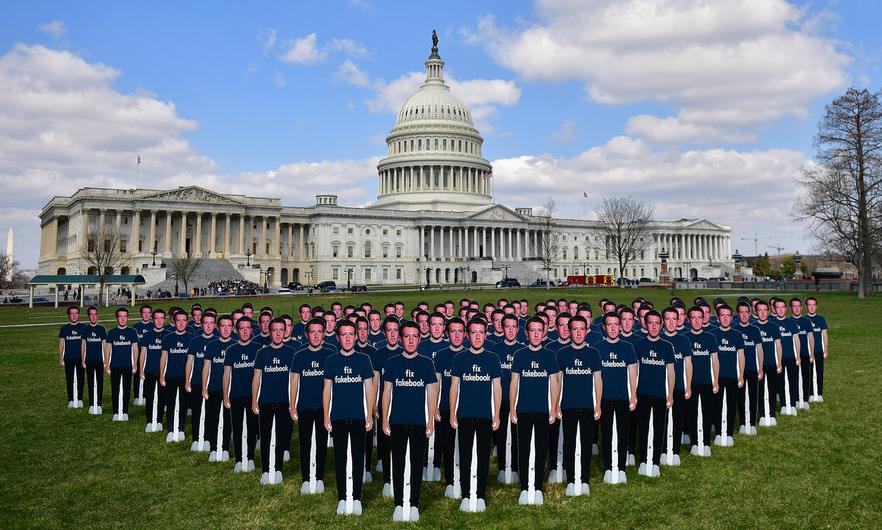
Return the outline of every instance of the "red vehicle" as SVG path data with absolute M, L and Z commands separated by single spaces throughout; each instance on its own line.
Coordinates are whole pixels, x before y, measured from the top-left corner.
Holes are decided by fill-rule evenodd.
M 586 285 L 589 286 L 609 286 L 614 285 L 614 279 L 612 275 L 589 275 L 587 276 L 568 276 L 567 279 L 566 284 L 570 286 Z

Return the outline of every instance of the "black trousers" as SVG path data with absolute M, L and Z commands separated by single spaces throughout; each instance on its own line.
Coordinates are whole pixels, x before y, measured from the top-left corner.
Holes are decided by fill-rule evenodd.
M 505 470 L 507 464 L 506 457 L 506 447 L 508 439 L 508 427 L 510 423 L 510 403 L 507 401 L 502 401 L 500 409 L 500 426 L 493 434 L 494 441 L 497 451 L 497 464 L 500 471 Z M 511 435 L 512 439 L 511 446 L 511 465 L 512 471 L 518 471 L 518 449 L 517 424 L 511 424 Z
M 629 434 L 629 405 L 628 400 L 610 399 L 601 399 L 602 414 L 601 419 L 601 427 L 603 443 L 604 470 L 612 470 L 612 432 L 614 419 L 617 431 L 618 469 L 624 472 L 626 463 Z
M 763 380 L 758 382 L 757 402 L 758 410 L 758 414 L 765 417 L 766 409 L 765 401 L 768 397 L 768 411 L 771 418 L 776 418 L 777 402 L 777 395 L 778 397 L 777 387 L 779 376 L 776 366 L 764 366 L 764 376 Z
M 732 436 L 734 432 L 738 403 L 738 397 L 739 391 L 737 379 L 723 378 L 722 376 L 719 380 L 719 391 L 717 395 L 717 402 L 718 406 L 714 415 L 714 422 L 718 427 L 718 433 L 728 436 Z M 725 398 L 727 410 L 726 417 L 727 425 L 726 432 L 722 433 L 722 405 Z
M 282 471 L 284 452 L 288 446 L 285 442 L 290 435 L 291 427 L 291 420 L 288 403 L 279 403 L 275 404 L 260 404 L 259 409 L 260 435 L 261 465 L 263 473 Z M 274 469 L 270 470 L 271 439 L 273 434 L 273 423 L 275 419 L 275 464 Z
M 130 394 L 132 375 L 132 369 L 129 367 L 123 367 L 119 368 L 111 368 L 112 401 L 113 414 L 128 414 L 131 396 Z M 122 390 L 122 411 L 119 410 L 120 393 Z
M 436 422 L 436 453 L 441 455 L 443 462 L 443 469 L 445 485 L 454 485 L 454 464 L 455 442 L 456 432 L 449 423 L 450 411 L 442 411 L 440 414 L 441 418 L 440 422 Z
M 394 497 L 396 506 L 404 506 L 404 477 L 407 452 L 407 445 L 410 444 L 410 493 L 409 502 L 411 507 L 419 507 L 423 465 L 423 455 L 427 440 L 425 433 L 425 425 L 391 425 L 392 461 L 392 480 Z
M 803 357 L 801 360 L 800 369 L 802 384 L 804 401 L 808 402 L 808 398 L 812 395 L 813 389 L 813 375 L 814 365 L 808 357 Z
M 166 427 L 168 432 L 172 432 L 174 428 L 175 412 L 176 405 L 178 410 L 177 418 L 178 422 L 178 427 L 180 431 L 186 431 L 187 395 L 184 384 L 184 378 L 167 378 L 165 387 L 166 401 Z
M 132 393 L 133 399 L 141 397 L 146 397 L 146 388 L 143 390 L 144 396 L 140 396 L 139 392 L 141 389 L 141 381 L 139 376 L 132 377 L 131 387 L 132 385 Z
M 206 438 L 210 443 L 211 451 L 227 451 L 232 429 L 230 411 L 223 406 L 223 399 L 221 391 L 209 391 L 206 407 Z M 281 440 L 283 446 L 282 451 L 287 447 L 287 438 Z M 218 439 L 218 433 L 221 421 L 223 421 L 221 436 Z M 290 414 L 287 415 L 288 421 L 290 424 Z M 277 448 L 280 441 L 277 439 Z
M 351 459 L 353 500 L 361 500 L 363 480 L 363 474 L 360 470 L 364 467 L 364 459 L 365 451 L 364 447 L 365 435 L 365 429 L 364 420 L 338 420 L 332 422 L 332 435 L 335 463 L 335 469 L 338 500 L 346 500 L 346 464 L 347 456 Z M 347 449 L 351 441 L 351 453 L 347 455 Z
M 635 460 L 638 453 L 637 450 L 637 440 L 639 425 L 639 417 L 638 410 L 636 407 L 634 411 L 628 411 L 628 453 L 635 456 Z
M 380 426 L 378 433 L 377 442 L 377 459 L 381 462 L 382 470 L 383 484 L 390 483 L 391 479 L 391 438 L 384 433 Z
M 259 420 L 257 415 L 255 415 L 251 409 L 251 396 L 243 396 L 230 399 L 231 403 L 230 413 L 232 426 L 233 440 L 233 445 L 235 453 L 235 460 L 241 463 L 244 450 L 248 460 L 254 460 L 255 449 L 259 426 Z M 243 450 L 243 429 L 245 429 L 246 445 Z M 194 439 L 198 436 L 198 431 L 192 435 Z
M 327 452 L 327 443 L 328 433 L 323 424 L 323 409 L 305 409 L 298 412 L 298 422 L 300 469 L 303 483 L 310 480 L 310 458 L 312 435 L 315 431 L 316 453 L 316 480 L 324 481 Z
M 477 459 L 476 465 L 477 477 L 477 485 L 475 493 L 477 498 L 484 499 L 486 495 L 486 487 L 491 449 L 491 438 L 492 428 L 490 419 L 464 418 L 458 420 L 459 461 L 460 465 L 460 480 L 463 500 L 471 496 L 471 480 L 472 450 L 475 443 L 477 443 L 476 451 Z
M 87 363 L 85 371 L 88 383 L 89 395 L 89 400 L 90 406 L 101 406 L 103 399 L 104 373 L 103 368 L 103 363 Z
M 693 384 L 693 394 L 690 401 L 692 402 L 690 408 L 694 411 L 691 415 L 692 420 L 687 426 L 688 431 L 692 445 L 698 445 L 697 432 L 697 428 L 698 416 L 697 411 L 700 401 L 702 420 L 703 444 L 706 446 L 710 444 L 711 436 L 711 426 L 714 414 L 716 398 L 713 392 L 713 388 L 712 384 Z
M 373 440 L 376 427 L 376 421 L 373 421 L 371 430 L 365 430 L 364 453 L 364 468 L 366 472 L 371 473 L 372 471 L 374 441 Z
M 650 419 L 652 414 L 652 465 L 660 465 L 660 456 L 664 447 L 664 442 L 666 433 L 665 426 L 667 415 L 666 399 L 658 396 L 639 396 L 637 408 L 639 423 L 640 455 L 637 464 L 647 462 Z
M 685 390 L 674 390 L 673 398 L 672 415 L 673 424 L 672 430 L 673 454 L 680 455 L 682 436 L 684 429 L 684 424 L 685 414 L 689 400 L 685 399 Z
M 574 483 L 575 479 L 576 437 L 577 426 L 579 430 L 579 446 L 581 451 L 580 460 L 580 480 L 584 483 L 589 483 L 592 455 L 592 446 L 594 442 L 594 409 L 562 409 L 563 438 L 563 464 L 568 482 Z
M 824 368 L 824 360 L 823 353 L 815 353 L 815 361 L 817 376 L 818 384 L 817 382 L 818 390 L 817 394 L 820 396 L 823 396 L 823 390 Z
M 743 388 L 739 389 L 738 396 L 739 425 L 746 425 L 747 421 L 746 415 L 749 411 L 750 426 L 756 426 L 757 421 L 758 401 L 758 373 L 745 371 Z M 750 401 L 745 408 L 745 397 Z
M 83 400 L 84 374 L 84 370 L 82 366 L 80 358 L 70 359 L 64 358 L 64 364 L 68 402 L 73 401 L 74 397 L 74 375 L 76 375 L 76 392 L 78 400 Z
M 548 432 L 548 466 L 549 470 L 555 470 L 558 464 L 558 449 L 560 442 L 561 419 L 557 418 L 554 423 L 549 425 Z
M 154 403 L 156 407 L 156 414 L 155 421 L 158 423 L 163 422 L 165 414 L 166 392 L 160 387 L 158 374 L 145 373 L 145 383 L 144 387 L 145 399 L 145 414 L 147 424 L 153 423 L 153 415 Z
M 545 463 L 547 459 L 549 449 L 547 445 L 549 425 L 547 413 L 518 413 L 518 423 L 517 438 L 519 449 L 519 483 L 522 491 L 528 489 L 530 464 L 529 460 L 531 448 L 531 443 L 534 439 L 535 443 L 532 449 L 534 456 L 534 473 L 532 478 L 535 490 L 543 491 L 545 476 Z
M 207 434 L 208 432 L 207 425 L 202 422 L 203 405 L 202 390 L 202 384 L 191 386 L 190 399 L 190 409 L 192 410 L 191 421 L 191 435 L 194 441 L 207 440 Z M 200 423 L 203 433 L 200 439 Z M 207 411 L 207 402 L 205 406 Z M 249 410 L 250 408 L 250 400 L 249 402 Z
M 783 362 L 784 371 L 778 375 L 778 395 L 781 406 L 785 406 L 787 402 L 785 392 L 789 390 L 789 404 L 795 407 L 798 397 L 798 386 L 799 368 L 796 364 L 795 359 L 785 359 Z M 785 376 L 789 387 L 788 389 L 785 384 Z

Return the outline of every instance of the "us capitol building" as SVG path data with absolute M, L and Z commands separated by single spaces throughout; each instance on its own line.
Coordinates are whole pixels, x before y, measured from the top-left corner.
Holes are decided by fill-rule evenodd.
M 507 275 L 526 283 L 545 277 L 540 244 L 548 226 L 529 208 L 512 208 L 493 202 L 492 166 L 483 156 L 483 138 L 475 127 L 469 110 L 450 90 L 443 78 L 444 65 L 435 42 L 426 65 L 426 81 L 403 106 L 387 139 L 387 155 L 378 165 L 379 194 L 375 203 L 361 209 L 337 205 L 337 195 L 317 195 L 313 206 L 284 206 L 278 198 L 249 197 L 191 186 L 168 190 L 84 188 L 69 196 L 55 196 L 41 209 L 41 240 L 39 264 L 40 274 L 90 274 L 79 251 L 90 234 L 118 234 L 125 259 L 116 274 L 142 274 L 147 281 L 146 289 L 169 280 L 170 261 L 185 256 L 204 258 L 202 268 L 216 275 L 201 280 L 241 277 L 273 288 L 295 280 L 309 285 L 332 279 L 339 285 L 492 283 Z M 641 258 L 628 265 L 626 277 L 659 277 L 661 248 L 667 249 L 671 277 L 730 277 L 733 266 L 729 228 L 704 219 L 684 219 L 651 223 L 652 242 Z M 554 219 L 550 237 L 559 238 L 551 279 L 586 273 L 618 275 L 614 256 L 608 255 L 596 220 Z

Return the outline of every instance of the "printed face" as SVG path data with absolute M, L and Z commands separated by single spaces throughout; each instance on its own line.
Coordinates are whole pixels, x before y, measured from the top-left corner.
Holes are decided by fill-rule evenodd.
M 693 311 L 689 313 L 689 322 L 692 329 L 697 331 L 701 329 L 704 319 L 703 313 L 698 311 Z
M 155 329 L 160 329 L 164 327 L 165 323 L 165 313 L 157 312 L 152 315 L 153 324 Z
M 370 330 L 375 333 L 379 331 L 381 326 L 382 320 L 381 316 L 378 314 L 370 314 L 368 318 L 369 322 Z
M 197 308 L 198 309 L 193 309 L 191 313 L 193 321 L 198 325 L 201 323 L 202 315 L 203 314 L 202 310 Z
M 577 313 L 578 306 L 578 303 L 576 302 L 570 302 L 568 305 L 569 312 L 572 316 L 573 315 Z
M 310 324 L 307 328 L 307 336 L 309 343 L 313 348 L 317 348 L 322 343 L 324 336 L 324 328 L 317 324 Z
M 657 315 L 652 315 L 646 318 L 646 324 L 648 333 L 650 337 L 656 337 L 660 334 L 661 326 L 661 320 Z
M 272 343 L 276 345 L 281 345 L 284 339 L 285 328 L 283 323 L 273 323 L 270 328 L 270 332 L 271 338 Z M 223 326 L 223 323 L 220 325 Z M 223 331 L 220 332 L 223 333 Z
M 486 337 L 486 329 L 483 325 L 479 324 L 471 324 L 469 327 L 469 338 L 471 347 L 479 351 L 483 347 Z
M 461 323 L 456 323 L 448 326 L 448 338 L 452 346 L 457 347 L 461 346 L 463 342 L 464 338 L 464 327 Z
M 508 319 L 503 322 L 503 332 L 506 340 L 510 342 L 515 341 L 519 329 L 517 320 Z
M 537 322 L 532 322 L 527 325 L 527 331 L 528 339 L 531 345 L 535 347 L 539 346 L 541 343 L 545 333 L 545 326 Z
M 215 329 L 216 319 L 212 316 L 205 316 L 202 320 L 202 329 L 204 334 L 208 336 L 213 334 Z
M 417 320 L 419 328 L 420 333 L 424 335 L 429 333 L 429 324 L 427 315 L 420 315 Z
M 248 342 L 252 335 L 252 322 L 246 321 L 241 321 L 238 325 L 238 334 L 242 342 Z
M 392 322 L 386 324 L 385 335 L 387 341 L 389 345 L 394 346 L 398 344 L 399 338 L 399 325 L 396 323 L 390 323 Z
M 369 327 L 367 322 L 357 322 L 356 325 L 357 330 L 356 332 L 358 341 L 362 343 L 367 342 L 369 333 Z
M 284 334 L 285 339 L 289 338 L 291 335 L 293 331 L 293 321 L 289 319 L 285 318 L 287 319 L 284 319 L 285 325 L 285 336 Z
M 675 312 L 667 312 L 663 315 L 664 319 L 664 329 L 669 333 L 674 333 L 678 326 L 678 314 Z
M 98 311 L 94 309 L 92 309 L 88 311 L 88 317 L 90 324 L 94 325 L 97 323 L 98 317 Z
M 444 326 L 445 322 L 444 319 L 437 316 L 429 318 L 429 331 L 432 337 L 437 340 L 441 338 L 444 332 Z
M 679 328 L 684 326 L 685 325 L 686 317 L 686 313 L 684 308 L 680 307 L 677 308 L 678 318 L 678 322 L 677 327 Z
M 758 320 L 763 321 L 767 321 L 769 314 L 769 307 L 764 304 L 756 304 L 756 311 Z
M 412 354 L 416 351 L 419 344 L 419 340 L 420 334 L 419 330 L 410 327 L 406 327 L 401 334 L 402 345 L 406 353 Z
M 724 309 L 719 311 L 718 316 L 719 321 L 722 328 L 727 328 L 731 325 L 732 321 L 732 311 Z
M 187 318 L 186 314 L 182 313 L 177 313 L 174 320 L 175 328 L 178 332 L 182 332 L 186 329 L 187 323 Z
M 586 323 L 579 321 L 570 321 L 568 330 L 571 336 L 573 343 L 579 345 L 584 343 L 587 333 L 587 327 Z
M 78 322 L 79 318 L 79 309 L 74 307 L 69 309 L 68 313 L 68 317 L 70 322 L 74 323 Z
M 782 301 L 777 301 L 774 305 L 775 313 L 777 317 L 782 318 L 786 317 L 786 304 Z
M 140 314 L 142 321 L 146 322 L 151 320 L 151 309 L 149 308 L 141 308 L 140 313 Z
M 504 312 L 503 314 L 497 314 L 493 315 L 493 320 L 492 320 L 494 328 L 496 332 L 501 333 L 503 332 L 502 327 L 502 320 L 504 316 Z
M 404 305 L 402 304 L 396 304 L 395 307 L 395 312 L 396 316 L 400 319 L 402 319 L 404 314 Z
M 384 307 L 384 312 L 385 316 L 390 316 L 395 315 L 395 307 L 393 306 L 386 306 L 388 307 Z
M 569 319 L 565 318 L 559 318 L 558 321 L 557 328 L 559 335 L 561 339 L 566 340 L 570 338 Z
M 219 324 L 218 327 L 221 337 L 225 339 L 229 338 L 231 336 L 233 328 L 233 323 L 228 319 L 222 319 Z M 281 328 L 284 330 L 284 327 Z
M 311 309 L 308 307 L 303 307 L 299 310 L 301 321 L 305 322 L 311 319 Z
M 634 315 L 630 313 L 625 312 L 620 315 L 620 319 L 622 331 L 629 334 L 632 330 L 634 325 Z
M 122 312 L 118 314 L 117 314 L 116 318 L 118 326 L 123 327 L 127 326 L 128 317 L 128 313 L 126 312 Z
M 705 306 L 701 306 L 703 317 L 703 323 L 705 324 L 709 322 L 711 312 L 710 307 Z
M 737 309 L 739 322 L 742 324 L 748 324 L 750 317 L 750 308 L 746 306 L 739 306 Z
M 619 318 L 610 317 L 605 319 L 603 324 L 607 337 L 611 340 L 615 340 L 618 336 L 620 332 L 621 327 Z
M 339 304 L 333 304 L 332 307 L 332 312 L 337 320 L 338 320 L 343 317 L 342 316 L 342 306 Z
M 791 308 L 791 312 L 793 316 L 798 317 L 801 315 L 802 305 L 801 301 L 797 300 L 795 300 L 790 303 Z
M 271 321 L 271 317 L 268 315 L 264 315 L 259 318 L 259 326 L 262 334 L 269 334 L 269 325 Z
M 334 331 L 337 319 L 334 313 L 328 313 L 323 316 L 325 323 L 325 333 L 331 334 Z
M 452 303 L 445 303 L 445 313 L 447 317 L 448 318 L 452 318 L 454 313 L 454 304 Z
M 816 314 L 818 305 L 816 300 L 811 299 L 806 302 L 806 306 L 809 313 L 812 314 Z
M 244 315 L 249 317 L 249 318 L 253 319 L 253 315 L 254 311 L 253 308 L 249 307 L 245 307 L 242 311 Z
M 342 350 L 348 351 L 351 350 L 354 346 L 356 338 L 356 331 L 353 327 L 349 326 L 342 326 L 338 332 L 338 341 Z

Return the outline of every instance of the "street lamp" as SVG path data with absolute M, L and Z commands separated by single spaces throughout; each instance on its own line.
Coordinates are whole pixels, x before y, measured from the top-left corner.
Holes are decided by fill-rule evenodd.
M 158 253 L 156 247 L 157 246 L 154 246 L 150 254 L 151 254 L 153 259 L 152 264 L 153 267 L 157 266 L 156 265 L 155 258 Z
M 246 259 L 246 266 L 249 267 L 250 267 L 250 257 L 252 254 L 251 250 L 250 249 L 246 249 L 245 251 Z

